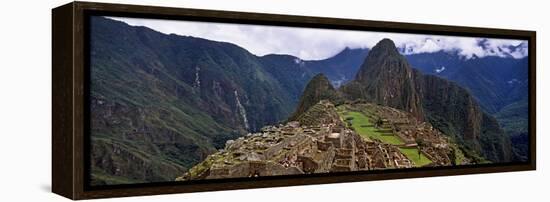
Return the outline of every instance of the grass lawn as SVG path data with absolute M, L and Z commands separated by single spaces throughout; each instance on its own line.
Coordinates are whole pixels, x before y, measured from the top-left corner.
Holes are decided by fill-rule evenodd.
M 382 133 L 378 132 L 376 128 L 372 127 L 373 123 L 370 122 L 368 118 L 363 113 L 357 112 L 343 112 L 343 111 L 339 114 L 345 119 L 349 117 L 353 117 L 352 124 L 352 128 L 360 135 L 364 138 L 371 139 L 377 139 L 383 142 L 396 145 L 400 145 L 404 143 L 400 138 L 394 135 L 383 135 Z
M 419 167 L 432 163 L 432 161 L 428 159 L 425 155 L 421 154 L 419 157 L 418 153 L 418 149 L 414 148 L 399 148 L 399 149 L 408 159 L 412 160 L 415 164 L 415 165 Z

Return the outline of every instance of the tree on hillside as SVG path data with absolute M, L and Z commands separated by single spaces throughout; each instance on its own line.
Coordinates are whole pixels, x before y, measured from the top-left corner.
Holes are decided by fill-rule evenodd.
M 418 155 L 419 160 L 421 157 L 422 152 L 421 152 L 425 145 L 425 141 L 421 138 L 420 137 L 416 137 L 415 140 L 415 141 L 417 145 Z
M 450 147 L 450 150 L 448 156 L 450 160 L 451 165 L 453 166 L 457 165 L 456 158 L 456 152 L 454 148 L 452 147 Z

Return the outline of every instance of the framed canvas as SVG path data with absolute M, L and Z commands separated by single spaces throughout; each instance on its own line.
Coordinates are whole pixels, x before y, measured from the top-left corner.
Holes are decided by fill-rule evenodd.
M 536 170 L 535 92 L 536 32 L 530 31 L 280 15 L 130 5 L 74 2 L 52 10 L 52 92 L 52 155 L 52 192 L 73 199 L 82 199 L 314 184 L 532 170 Z

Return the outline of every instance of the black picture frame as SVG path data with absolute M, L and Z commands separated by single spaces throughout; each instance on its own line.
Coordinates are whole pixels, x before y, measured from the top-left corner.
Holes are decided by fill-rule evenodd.
M 161 7 L 83 2 L 72 2 L 52 10 L 52 168 L 52 188 L 53 192 L 71 199 L 83 199 L 192 192 L 286 186 L 409 178 L 517 171 L 536 170 L 536 164 L 536 32 L 530 31 L 421 24 L 344 19 L 282 15 L 221 11 Z M 383 170 L 362 172 L 318 174 L 295 176 L 281 176 L 241 179 L 204 180 L 184 183 L 173 182 L 91 187 L 88 182 L 89 164 L 89 105 L 88 101 L 89 89 L 89 44 L 89 16 L 108 16 L 131 17 L 198 21 L 266 25 L 355 30 L 458 36 L 485 37 L 528 40 L 529 46 L 529 154 L 527 163 L 510 163 L 447 167 Z

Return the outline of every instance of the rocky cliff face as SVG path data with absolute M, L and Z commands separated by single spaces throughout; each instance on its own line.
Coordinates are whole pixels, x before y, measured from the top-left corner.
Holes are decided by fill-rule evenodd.
M 347 99 L 361 99 L 407 111 L 415 115 L 419 121 L 426 119 L 446 134 L 454 136 L 467 148 L 477 152 L 487 159 L 494 162 L 507 162 L 511 160 L 510 139 L 503 133 L 495 119 L 484 112 L 476 101 L 467 90 L 450 81 L 431 75 L 425 75 L 411 68 L 406 59 L 399 54 L 393 42 L 386 38 L 377 44 L 370 52 L 354 80 L 340 89 Z
M 508 137 L 500 127 L 495 118 L 484 112 L 468 91 L 450 81 L 434 76 L 425 75 L 417 78 L 420 80 L 419 85 L 423 93 L 423 105 L 429 121 L 441 130 L 448 134 L 454 135 L 463 140 L 465 145 L 474 150 L 482 154 L 483 157 L 495 162 L 505 162 L 510 161 L 512 157 L 511 150 L 511 143 Z
M 413 74 L 413 71 L 406 59 L 400 55 L 392 41 L 388 39 L 384 39 L 377 44 L 369 53 L 363 64 L 359 70 L 353 83 L 348 86 L 343 88 L 344 91 L 349 93 L 349 97 L 353 99 L 361 98 L 371 102 L 404 110 L 415 115 L 420 122 L 424 119 L 424 114 L 421 101 L 421 94 L 416 91 L 416 81 Z M 359 93 L 355 93 L 352 91 L 359 91 Z
M 465 140 L 478 140 L 481 134 L 482 116 L 484 115 L 479 106 L 470 94 L 464 89 L 449 81 L 435 76 L 426 75 L 418 77 L 419 83 L 419 88 L 422 89 L 423 94 L 423 104 L 429 117 L 436 123 L 438 122 L 451 123 L 452 125 L 450 131 L 455 130 L 454 134 L 462 134 L 462 138 Z M 437 117 L 445 120 L 437 120 Z

